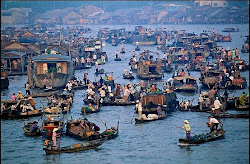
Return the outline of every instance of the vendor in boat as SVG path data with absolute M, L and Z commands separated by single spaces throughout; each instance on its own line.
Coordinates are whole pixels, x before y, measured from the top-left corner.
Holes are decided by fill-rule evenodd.
M 14 92 L 11 97 L 11 100 L 14 101 L 18 98 L 17 97 Z
M 31 106 L 35 109 L 37 109 L 35 107 L 35 103 L 34 99 L 30 96 L 29 95 L 28 99 L 30 102 Z
M 138 110 L 138 119 L 141 120 L 142 116 L 142 105 L 140 101 L 138 100 L 136 101 L 137 105 L 136 103 L 135 114 Z
M 217 114 L 215 115 L 219 115 L 221 105 L 222 105 L 219 100 L 217 96 L 216 99 L 214 102 L 214 109 L 211 109 Z
M 30 131 L 31 132 L 35 132 L 39 129 L 38 124 L 38 122 L 36 121 L 34 121 L 31 126 Z
M 46 84 L 47 86 L 48 81 L 46 77 L 44 77 L 43 81 L 42 81 L 44 86 L 43 89 L 46 89 Z
M 203 101 L 204 101 L 201 93 L 198 100 L 199 108 L 201 111 L 203 106 Z
M 186 137 L 189 141 L 190 139 L 190 134 L 191 130 L 190 132 L 191 128 L 189 124 L 188 120 L 184 120 L 184 126 L 180 127 L 185 130 L 186 134 Z
M 6 110 L 6 105 L 5 107 L 4 103 L 1 103 L 1 115 L 2 113 L 2 112 Z
M 29 82 L 28 81 L 25 85 L 26 93 L 26 95 L 30 95 L 31 84 L 30 86 Z
M 245 102 L 246 98 L 245 97 L 245 92 L 244 92 L 240 95 L 239 99 L 240 103 L 240 105 L 245 106 Z
M 181 76 L 185 76 L 186 75 L 184 69 L 182 69 L 181 74 Z
M 217 131 L 219 123 L 221 123 L 215 118 L 210 117 L 212 116 L 208 116 L 209 122 L 207 124 L 210 128 L 210 133 L 216 130 Z
M 115 98 L 113 93 L 110 93 L 109 96 L 110 101 L 113 102 L 115 101 Z
M 66 84 L 66 89 L 67 89 L 70 94 L 72 89 L 72 85 L 71 81 L 67 81 L 69 82 Z
M 17 98 L 18 100 L 23 99 L 23 96 L 21 91 L 18 91 Z
M 158 104 L 157 111 L 158 116 L 162 116 L 163 113 L 161 112 L 163 112 L 161 108 L 161 104 Z

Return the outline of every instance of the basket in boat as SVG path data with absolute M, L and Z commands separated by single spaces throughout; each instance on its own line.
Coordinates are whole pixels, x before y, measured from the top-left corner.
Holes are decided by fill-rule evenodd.
M 39 112 L 39 110 L 37 109 L 33 111 L 33 114 L 38 114 Z

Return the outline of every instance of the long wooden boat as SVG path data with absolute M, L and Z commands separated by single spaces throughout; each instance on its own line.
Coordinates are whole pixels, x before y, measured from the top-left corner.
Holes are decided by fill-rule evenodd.
M 218 115 L 212 114 L 213 117 L 218 118 L 249 118 L 249 113 L 245 114 L 233 114 L 225 113 L 227 114 L 222 114 Z
M 126 102 L 122 101 L 113 101 L 115 102 L 111 101 L 105 101 L 100 104 L 103 106 L 125 106 L 130 105 L 134 105 L 137 103 L 134 101 L 124 101 Z
M 48 97 L 52 95 L 58 94 L 59 92 L 59 90 L 57 90 L 53 91 L 43 92 L 37 93 L 33 93 L 35 94 L 24 96 L 27 97 L 31 96 L 32 98 L 43 97 Z
M 207 142 L 216 140 L 224 137 L 225 131 L 224 132 L 223 128 L 219 128 L 217 132 L 213 133 L 206 133 L 193 136 L 191 136 L 190 140 L 182 138 L 179 139 L 179 144 L 178 144 L 179 146 L 192 145 L 199 144 Z
M 42 121 L 43 119 L 42 124 L 42 131 L 43 129 L 42 134 L 43 138 L 51 138 L 53 131 L 54 128 L 58 128 L 58 129 L 57 133 L 61 135 L 63 134 L 63 128 L 64 126 L 63 117 L 59 115 L 54 115 L 46 114 L 48 115 L 44 115 Z
M 15 110 L 9 110 L 11 109 L 4 111 L 3 110 L 1 117 L 1 119 L 25 119 L 27 118 L 40 116 L 44 113 L 42 111 L 37 109 L 33 111 L 23 113 L 23 112 Z
M 146 120 L 140 119 L 140 120 L 137 118 L 135 118 L 135 123 L 138 124 L 149 122 L 154 121 L 161 120 L 165 119 L 167 115 L 161 115 L 163 116 L 158 116 L 158 119 L 150 119 Z
M 50 147 L 43 148 L 43 149 L 46 153 L 46 155 L 54 154 L 67 153 L 77 152 L 87 150 L 94 149 L 103 144 L 107 139 L 108 138 L 102 138 L 100 139 L 89 141 L 85 143 L 80 143 L 69 146 L 59 148 L 55 149 L 53 149 Z
M 73 85 L 72 88 L 72 90 L 77 90 L 86 89 L 88 86 L 88 84 L 81 84 L 77 86 Z
M 117 61 L 121 61 L 121 58 L 116 58 L 113 60 Z
M 33 132 L 30 131 L 30 129 L 33 123 L 31 122 L 27 123 L 29 124 L 24 125 L 23 130 L 24 130 L 24 134 L 28 136 L 41 136 L 42 134 L 42 132 L 38 129 L 37 131 Z

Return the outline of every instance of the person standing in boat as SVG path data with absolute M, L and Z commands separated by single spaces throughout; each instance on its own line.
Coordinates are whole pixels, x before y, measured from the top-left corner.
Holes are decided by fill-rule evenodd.
M 118 58 L 119 53 L 117 49 L 115 52 L 115 58 L 118 59 Z
M 28 82 L 25 84 L 26 94 L 26 95 L 30 95 L 30 91 L 31 87 L 29 83 Z
M 18 100 L 23 99 L 23 96 L 21 91 L 18 91 L 17 98 Z
M 57 139 L 55 139 L 61 135 L 59 135 L 57 134 L 58 128 L 54 128 L 53 130 L 52 137 L 53 145 L 53 149 L 56 149 L 56 145 Z
M 207 123 L 210 128 L 210 133 L 214 131 L 215 129 L 217 131 L 219 123 L 221 123 L 215 118 L 210 117 L 212 116 L 208 116 L 209 122 Z
M 216 97 L 216 100 L 214 102 L 214 109 L 217 116 L 220 112 L 220 109 L 221 105 L 222 105 L 218 99 L 218 97 Z
M 202 94 L 200 94 L 198 101 L 200 111 L 202 111 L 203 103 L 204 100 L 203 99 Z
M 184 126 L 180 127 L 185 130 L 186 134 L 186 138 L 189 140 L 190 140 L 190 136 L 191 128 L 189 124 L 188 120 L 184 120 Z
M 98 73 L 99 66 L 97 61 L 96 63 L 95 61 L 95 65 L 96 73 Z
M 11 100 L 14 101 L 18 98 L 17 97 L 14 92 L 11 97 Z
M 142 105 L 140 101 L 138 100 L 136 101 L 137 105 L 136 103 L 135 114 L 138 110 L 138 120 L 141 120 L 142 116 Z

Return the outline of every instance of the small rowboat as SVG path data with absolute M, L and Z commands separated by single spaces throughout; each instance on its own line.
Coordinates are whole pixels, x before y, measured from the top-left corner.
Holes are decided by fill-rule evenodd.
M 191 138 L 189 140 L 185 138 L 184 140 L 184 138 L 180 138 L 179 140 L 179 144 L 177 145 L 181 146 L 185 146 L 190 145 L 200 144 L 206 142 L 213 141 L 224 137 L 225 132 L 221 127 L 217 132 L 213 133 L 214 132 L 210 133 L 206 133 L 193 136 L 191 136 Z
M 121 58 L 116 58 L 113 60 L 117 61 L 121 61 Z
M 42 133 L 38 128 L 37 131 L 31 132 L 30 129 L 32 125 L 32 124 L 30 121 L 28 124 L 24 125 L 23 129 L 25 134 L 25 135 L 30 136 L 41 136 L 42 134 Z
M 140 119 L 135 118 L 135 123 L 138 124 L 149 122 L 158 120 L 162 120 L 166 118 L 166 115 L 161 115 L 163 116 L 158 116 L 158 119 L 142 120 L 144 119 L 138 120 Z
M 101 138 L 103 139 L 99 139 L 90 141 L 84 143 L 80 143 L 69 146 L 53 149 L 50 147 L 43 148 L 43 149 L 46 153 L 46 155 L 54 154 L 67 153 L 77 152 L 87 150 L 94 149 L 103 144 L 108 138 Z
M 123 78 L 126 79 L 134 79 L 134 76 L 133 75 L 125 74 L 127 75 L 123 74 Z
M 86 106 L 84 106 L 85 107 L 82 107 L 81 111 L 83 114 L 85 110 L 86 113 L 96 113 L 100 111 L 100 108 L 93 110 Z
M 218 118 L 249 118 L 249 114 L 230 114 L 226 113 L 228 114 L 222 114 L 218 115 L 212 114 L 213 117 Z
M 116 127 L 111 127 L 111 129 L 108 129 L 101 133 L 101 136 L 105 138 L 106 137 L 108 137 L 108 139 L 113 139 L 117 137 L 118 135 L 118 129 L 114 128 Z
M 43 97 L 48 97 L 52 95 L 58 94 L 60 92 L 57 90 L 53 90 L 55 91 L 51 91 L 45 92 L 37 93 L 30 95 L 25 96 L 23 97 L 27 97 L 31 96 L 32 98 Z

